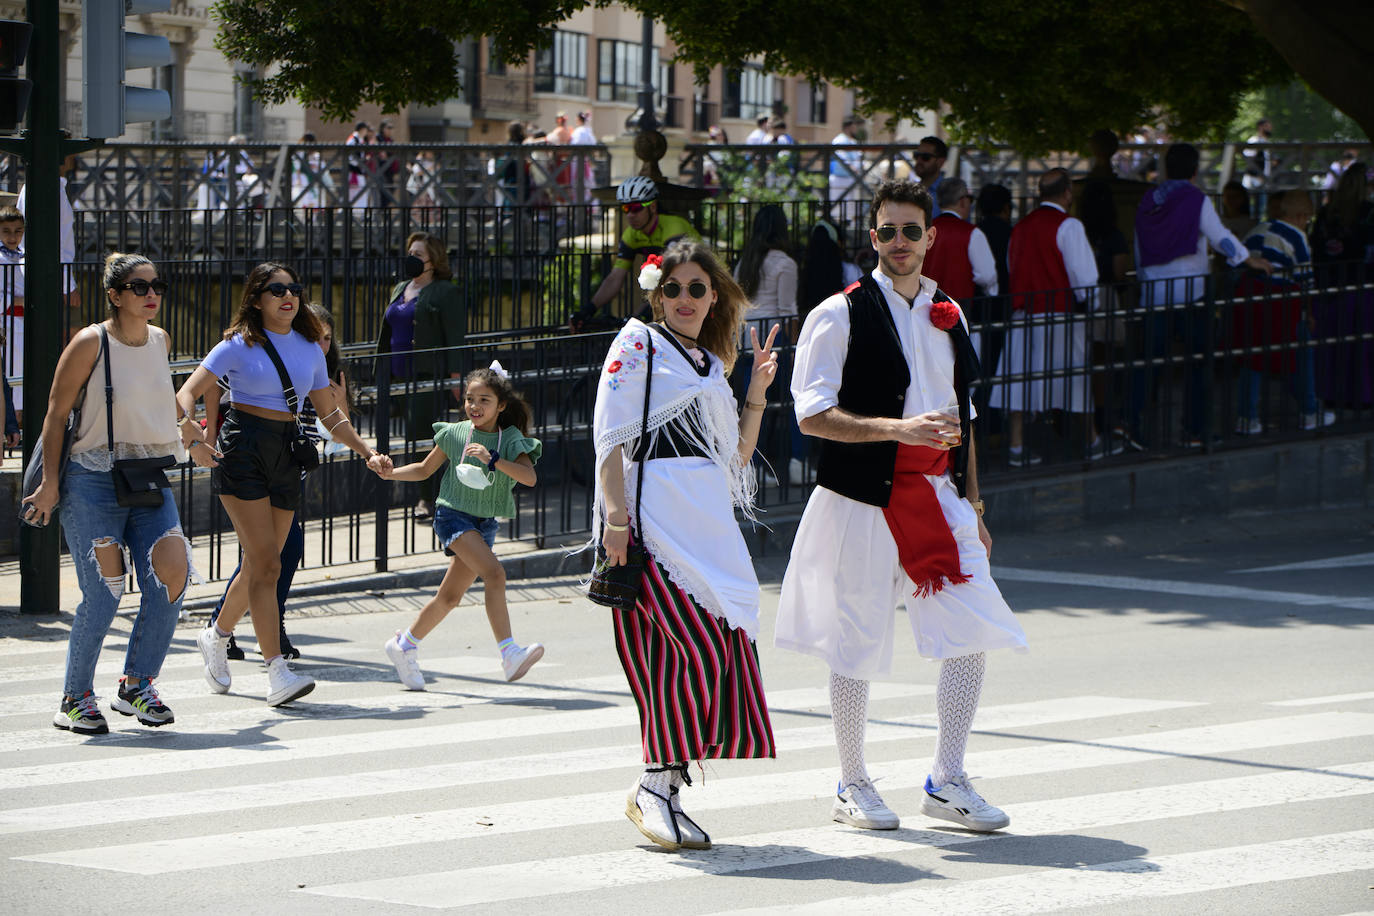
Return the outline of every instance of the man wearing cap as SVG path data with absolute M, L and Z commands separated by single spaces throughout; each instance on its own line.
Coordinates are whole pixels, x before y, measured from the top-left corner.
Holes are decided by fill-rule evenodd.
M 870 239 L 880 264 L 870 275 L 821 303 L 808 315 L 798 341 L 791 387 L 801 431 L 820 440 L 817 480 L 796 533 L 778 607 L 775 645 L 821 658 L 830 669 L 830 699 L 841 774 L 831 818 L 864 829 L 897 829 L 900 820 L 872 786 L 863 757 L 870 679 L 890 674 L 895 645 L 895 604 L 903 599 L 920 656 L 941 661 L 935 699 L 938 729 L 934 760 L 923 791 L 922 812 L 983 833 L 1008 826 L 1008 816 L 982 799 L 964 774 L 964 756 L 983 681 L 987 651 L 1003 648 L 1026 649 L 1026 638 L 990 575 L 991 538 L 983 522 L 971 423 L 969 388 L 978 370 L 961 309 L 922 274 L 927 252 L 939 233 L 930 228 L 933 203 L 926 187 L 897 179 L 879 184 L 869 211 Z
M 626 180 L 617 189 L 617 201 L 628 225 L 622 234 L 619 247 L 611 270 L 593 295 L 591 301 L 574 315 L 569 325 L 575 330 L 594 314 L 614 300 L 620 293 L 631 267 L 637 271 L 645 258 L 653 254 L 661 254 L 670 241 L 686 236 L 696 239 L 700 236 L 685 218 L 658 212 L 658 187 L 653 179 L 640 175 Z

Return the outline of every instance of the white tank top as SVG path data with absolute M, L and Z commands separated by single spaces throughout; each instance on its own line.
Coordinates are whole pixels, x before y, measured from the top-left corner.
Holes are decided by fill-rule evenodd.
M 173 456 L 180 462 L 186 458 L 176 425 L 177 408 L 167 352 L 165 331 L 150 325 L 148 339 L 141 347 L 123 345 L 113 334 L 108 335 L 113 396 L 114 459 Z M 73 443 L 71 457 L 90 471 L 109 471 L 111 466 L 107 443 L 104 352 L 97 359 L 86 388 L 80 425 Z M 100 326 L 91 325 L 98 332 Z

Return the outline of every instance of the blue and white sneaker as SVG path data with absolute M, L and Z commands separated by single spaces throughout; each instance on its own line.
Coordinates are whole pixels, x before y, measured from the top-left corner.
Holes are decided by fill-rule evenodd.
M 962 774 L 939 788 L 934 787 L 929 776 L 925 782 L 925 796 L 922 803 L 922 813 L 931 817 L 948 820 L 978 832 L 992 832 L 1009 826 L 1010 818 L 1006 813 L 986 802 L 970 785 L 966 775 Z

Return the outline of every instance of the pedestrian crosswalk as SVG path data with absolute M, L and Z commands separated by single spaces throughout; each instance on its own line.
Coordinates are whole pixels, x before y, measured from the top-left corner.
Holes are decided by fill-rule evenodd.
M 249 885 L 293 912 L 403 912 L 410 908 L 481 913 L 607 913 L 652 911 L 644 903 L 691 900 L 691 912 L 740 914 L 965 912 L 1018 913 L 1109 907 L 1168 897 L 1178 912 L 1197 911 L 1208 893 L 1279 890 L 1334 876 L 1366 888 L 1374 879 L 1374 695 L 1363 691 L 1256 698 L 1246 705 L 1111 691 L 998 697 L 980 708 L 966 766 L 981 791 L 1013 819 L 1007 832 L 975 835 L 919 816 L 919 798 L 935 739 L 933 668 L 873 686 L 867 761 L 886 800 L 904 819 L 897 831 L 861 831 L 828 820 L 836 770 L 825 683 L 805 661 L 765 667 L 779 753 L 777 760 L 707 762 L 683 804 L 712 834 L 714 849 L 668 853 L 647 845 L 624 817 L 625 797 L 640 760 L 635 711 L 608 644 L 583 654 L 554 652 L 525 682 L 505 683 L 491 654 L 437 650 L 424 661 L 429 691 L 404 692 L 375 645 L 340 639 L 299 666 L 321 683 L 309 701 L 275 711 L 261 703 L 261 666 L 235 662 L 235 696 L 210 696 L 191 640 L 179 638 L 159 684 L 178 721 L 155 732 L 112 717 L 110 735 L 81 739 L 47 725 L 61 682 L 61 648 L 0 654 L 0 875 L 51 903 L 55 887 L 136 887 L 153 875 L 168 892 L 165 910 L 261 911 L 232 893 Z M 119 659 L 109 651 L 97 683 L 113 682 Z

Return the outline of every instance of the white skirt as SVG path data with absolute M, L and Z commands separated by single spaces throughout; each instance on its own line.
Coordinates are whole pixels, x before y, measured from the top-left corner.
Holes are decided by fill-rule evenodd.
M 646 461 L 642 513 L 630 505 L 631 515 L 638 519 L 645 545 L 673 582 L 692 596 L 707 612 L 757 639 L 759 611 L 759 584 L 731 502 L 728 484 L 720 468 L 704 457 L 685 458 L 657 458 Z M 626 488 L 629 503 L 634 501 L 636 463 L 627 463 Z
M 1089 413 L 1093 410 L 1086 342 L 1088 321 L 1083 316 L 1061 316 L 1054 323 L 1030 325 L 1014 323 L 1008 333 L 990 395 L 989 406 L 1013 411 L 1036 413 L 1053 408 L 1073 413 Z M 1025 380 L 1025 373 L 1074 370 L 1063 376 Z
M 799 526 L 782 587 L 774 645 L 819 657 L 837 673 L 860 680 L 890 674 L 893 652 L 896 604 L 904 600 L 919 654 L 929 659 L 943 659 L 1003 648 L 1027 651 L 1026 636 L 993 581 L 986 551 L 978 537 L 976 513 L 946 476 L 926 478 L 935 486 L 939 501 L 957 543 L 962 571 L 972 577 L 968 583 L 947 586 L 928 597 L 916 597 L 915 586 L 900 565 L 897 548 L 881 508 L 856 501 L 819 486 L 813 491 Z

